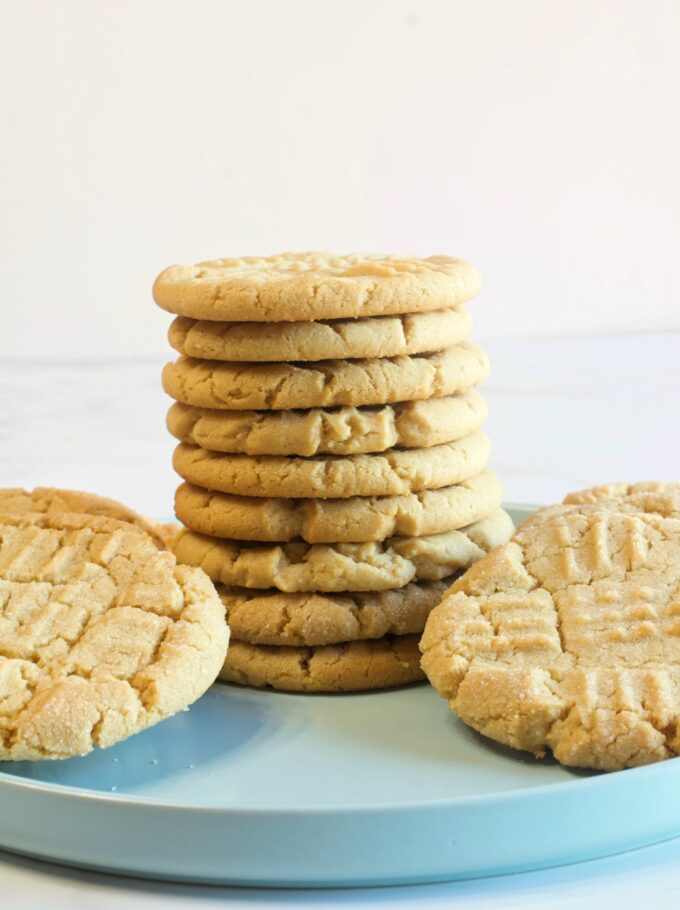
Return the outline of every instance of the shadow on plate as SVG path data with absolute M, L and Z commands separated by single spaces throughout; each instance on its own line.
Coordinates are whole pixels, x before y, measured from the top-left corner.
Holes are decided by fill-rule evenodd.
M 555 768 L 562 767 L 564 771 L 579 777 L 588 777 L 604 773 L 590 769 L 561 766 L 549 750 L 543 758 L 536 757 L 525 751 L 520 751 L 504 745 L 484 736 L 466 725 L 456 717 L 451 716 L 450 721 L 454 726 L 458 737 L 466 738 L 473 742 L 479 747 L 498 758 L 509 762 L 518 763 L 530 766 L 539 766 L 547 768 Z
M 215 686 L 189 709 L 108 749 L 98 749 L 83 757 L 75 757 L 66 761 L 5 762 L 0 770 L 6 774 L 39 781 L 109 792 L 126 792 L 191 772 L 216 760 L 240 761 L 242 752 L 276 733 L 277 723 L 275 706 L 253 699 L 246 693 Z

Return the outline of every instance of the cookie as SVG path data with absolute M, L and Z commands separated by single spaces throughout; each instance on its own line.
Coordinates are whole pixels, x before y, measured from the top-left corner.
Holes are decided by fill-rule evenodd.
M 393 449 L 384 453 L 347 456 L 320 456 L 315 458 L 233 455 L 212 452 L 196 447 L 180 444 L 173 453 L 173 467 L 183 479 L 206 489 L 244 496 L 298 498 L 345 498 L 357 496 L 390 496 L 457 484 L 481 472 L 487 463 L 490 452 L 489 440 L 483 432 L 477 431 L 460 440 L 424 449 Z
M 418 635 L 410 635 L 316 647 L 270 647 L 233 640 L 219 678 L 225 681 L 258 688 L 267 687 L 290 692 L 345 692 L 387 688 L 423 680 L 424 676 L 419 664 Z
M 680 483 L 666 482 L 642 482 L 633 484 L 617 483 L 598 486 L 567 494 L 562 503 L 540 509 L 528 517 L 519 527 L 523 530 L 530 526 L 541 523 L 550 518 L 572 510 L 576 506 L 596 505 L 599 509 L 656 514 L 666 517 L 680 518 Z
M 202 567 L 212 580 L 225 585 L 257 589 L 275 588 L 285 592 L 315 592 L 380 591 L 402 587 L 415 580 L 430 581 L 440 580 L 480 559 L 487 551 L 507 541 L 513 529 L 511 519 L 502 509 L 487 518 L 462 529 L 435 535 L 391 538 L 383 542 L 325 545 L 294 541 L 276 546 L 267 546 L 214 538 L 188 530 L 180 533 L 174 543 L 174 551 L 181 562 Z
M 38 514 L 51 515 L 65 513 L 70 513 L 109 517 L 135 525 L 151 535 L 159 546 L 163 546 L 163 541 L 156 525 L 142 517 L 126 506 L 114 500 L 90 493 L 46 487 L 38 487 L 30 491 L 19 488 L 0 488 L 0 514 Z
M 398 496 L 372 497 L 353 497 L 346 499 L 291 499 L 241 496 L 212 492 L 187 483 L 180 485 L 175 496 L 175 512 L 178 519 L 190 529 L 209 536 L 264 542 L 285 542 L 298 538 L 310 543 L 327 543 L 380 541 L 392 536 L 419 536 L 438 533 L 463 527 L 481 519 L 500 507 L 502 499 L 502 486 L 492 471 L 485 470 L 460 484 Z
M 365 254 L 335 255 L 329 253 L 305 252 L 264 257 L 212 260 L 193 265 L 173 265 L 163 271 L 154 282 L 153 295 L 159 307 L 176 314 L 205 320 L 263 322 L 320 320 L 423 312 L 456 307 L 473 297 L 480 288 L 480 275 L 473 266 L 463 260 L 447 256 L 433 256 L 426 259 Z
M 287 593 L 276 591 L 257 591 L 219 586 L 218 591 L 225 606 L 232 635 L 239 640 L 253 644 L 281 646 L 318 646 L 356 640 L 381 638 L 387 635 L 402 635 L 422 632 L 427 616 L 441 599 L 453 579 L 445 579 L 437 582 L 411 583 L 402 588 L 379 592 L 363 592 L 351 594 Z
M 168 341 L 179 353 L 199 359 L 261 362 L 292 361 L 314 361 L 334 359 L 380 358 L 438 351 L 464 340 L 472 329 L 472 319 L 464 308 L 388 317 L 370 317 L 362 319 L 343 319 L 327 322 L 276 322 L 272 323 L 199 321 L 178 316 L 169 327 Z
M 406 448 L 427 447 L 456 440 L 480 428 L 487 417 L 487 404 L 478 392 L 473 390 L 459 395 L 364 408 L 346 407 L 331 410 L 315 409 L 304 411 L 222 411 L 195 408 L 176 402 L 169 409 L 166 422 L 170 433 L 182 442 L 217 452 L 254 455 L 295 455 L 307 457 L 320 454 L 349 455 L 380 452 L 396 446 Z
M 568 494 L 563 501 L 566 505 L 596 504 L 600 506 L 604 504 L 636 510 L 648 513 L 654 513 L 667 517 L 680 517 L 680 482 L 640 482 L 635 484 L 616 483 L 599 486 Z
M 488 359 L 483 351 L 471 342 L 465 341 L 437 353 L 401 357 L 346 361 L 324 361 L 308 365 L 290 363 L 256 364 L 200 360 L 183 357 L 165 366 L 162 376 L 163 388 L 175 400 L 195 407 L 232 410 L 256 409 L 263 410 L 283 410 L 338 406 L 372 405 L 445 396 L 467 391 L 485 379 L 489 371 Z
M 148 535 L 130 524 L 106 517 L 55 513 L 47 510 L 42 514 L 4 515 L 0 523 L 0 703 L 0 760 L 54 759 L 87 754 L 94 746 L 107 747 L 187 707 L 209 687 L 223 664 L 228 641 L 224 607 L 207 576 L 200 570 L 177 564 L 172 552 L 159 549 Z
M 440 605 L 430 614 L 422 641 L 423 667 L 431 682 L 465 723 L 494 740 L 541 756 L 549 747 L 558 761 L 566 765 L 611 770 L 653 762 L 680 753 L 680 519 L 642 511 L 633 512 L 576 504 L 569 510 L 518 530 L 511 542 L 483 558 L 456 581 Z

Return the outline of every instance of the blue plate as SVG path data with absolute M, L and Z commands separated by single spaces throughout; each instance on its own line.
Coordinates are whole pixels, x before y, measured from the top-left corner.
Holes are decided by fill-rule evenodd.
M 677 760 L 607 775 L 576 771 L 503 748 L 473 733 L 451 715 L 445 702 L 426 684 L 377 693 L 342 695 L 290 695 L 217 684 L 189 710 L 113 748 L 63 762 L 6 763 L 0 776 L 0 845 L 6 849 L 76 866 L 147 877 L 244 885 L 319 886 L 411 883 L 504 873 L 572 862 L 634 848 L 680 834 L 680 764 Z M 530 510 L 516 508 L 513 517 L 520 518 Z

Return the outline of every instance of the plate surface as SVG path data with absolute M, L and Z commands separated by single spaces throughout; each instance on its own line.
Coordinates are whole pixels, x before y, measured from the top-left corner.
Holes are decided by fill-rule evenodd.
M 342 695 L 290 695 L 217 684 L 189 710 L 113 748 L 63 762 L 5 763 L 0 778 L 0 847 L 71 865 L 154 878 L 252 885 L 317 886 L 404 883 L 496 874 L 571 862 L 633 848 L 680 834 L 680 764 L 677 760 L 607 775 L 566 770 L 551 760 L 539 761 L 486 741 L 459 723 L 427 684 L 377 693 Z M 514 508 L 516 520 L 531 510 Z

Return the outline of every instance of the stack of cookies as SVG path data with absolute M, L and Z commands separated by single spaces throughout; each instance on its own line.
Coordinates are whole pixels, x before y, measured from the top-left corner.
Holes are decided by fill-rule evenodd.
M 359 255 L 339 257 L 309 253 L 210 262 L 166 268 L 153 285 L 156 303 L 176 315 L 168 338 L 181 357 L 163 370 L 163 387 L 175 401 L 168 414 L 168 429 L 179 441 L 172 463 L 183 481 L 176 494 L 175 511 L 183 526 L 173 546 L 180 562 L 202 567 L 215 582 L 226 607 L 233 638 L 221 678 L 238 683 L 296 691 L 345 691 L 387 687 L 421 679 L 418 644 L 425 620 L 457 574 L 510 537 L 513 523 L 501 508 L 502 486 L 487 466 L 490 442 L 481 430 L 487 407 L 475 387 L 489 374 L 485 352 L 467 339 L 472 321 L 462 305 L 479 290 L 479 273 L 463 260 L 440 256 L 422 259 Z

